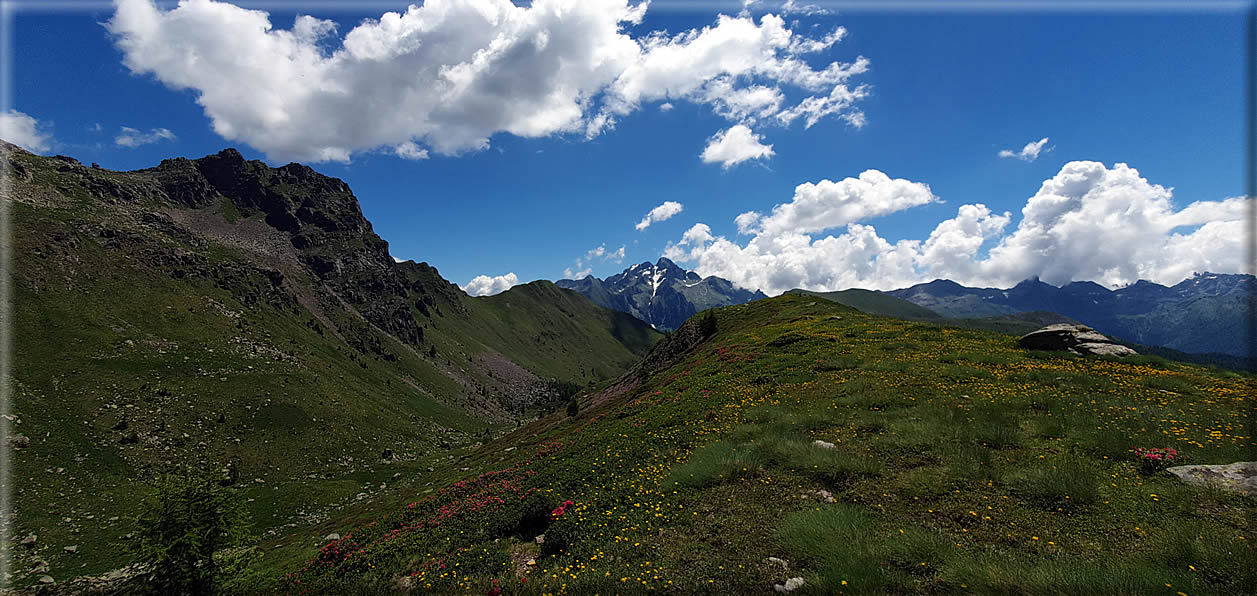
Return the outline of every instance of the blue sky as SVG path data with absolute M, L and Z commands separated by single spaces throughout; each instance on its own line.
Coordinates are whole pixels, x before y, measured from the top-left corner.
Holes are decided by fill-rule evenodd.
M 1142 277 L 1172 284 L 1195 270 L 1243 272 L 1239 234 L 1249 201 L 1244 200 L 1244 20 L 1240 11 L 976 12 L 844 11 L 839 3 L 811 16 L 792 3 L 781 20 L 796 40 L 819 40 L 841 25 L 847 34 L 824 50 L 793 57 L 815 71 L 867 58 L 867 68 L 837 83 L 864 95 L 812 124 L 724 114 L 710 81 L 702 94 L 648 87 L 661 76 L 644 76 L 634 105 L 615 113 L 615 125 L 587 135 L 593 117 L 613 104 L 611 88 L 648 68 L 628 58 L 598 84 L 579 79 L 592 98 L 574 125 L 532 124 L 526 114 L 503 116 L 491 105 L 520 105 L 554 90 L 532 88 L 537 80 L 571 82 L 567 77 L 493 77 L 479 94 L 460 95 L 469 107 L 453 115 L 420 103 L 402 108 L 349 104 L 362 117 L 397 118 L 424 112 L 410 147 L 427 158 L 403 159 L 391 130 L 358 134 L 363 125 L 347 116 L 314 141 L 305 130 L 343 115 L 345 106 L 311 117 L 320 106 L 254 93 L 227 69 L 217 78 L 182 73 L 180 62 L 193 52 L 232 52 L 221 38 L 192 39 L 156 59 L 145 48 L 180 32 L 104 26 L 116 13 L 109 4 L 52 13 L 18 12 L 12 24 L 11 109 L 35 121 L 33 148 L 119 169 L 145 168 L 171 156 L 199 157 L 230 146 L 277 166 L 296 159 L 347 182 L 394 256 L 430 262 L 454 283 L 513 273 L 517 280 L 554 279 L 587 269 L 601 278 L 666 253 L 684 266 L 773 293 L 796 285 L 822 289 L 898 287 L 943 276 L 978 285 L 1007 285 L 1036 274 L 1053 283 L 1090 278 L 1115 287 Z M 329 56 L 360 22 L 408 7 L 405 2 L 360 8 L 274 3 L 267 9 L 273 29 L 292 29 L 299 13 L 336 23 L 316 44 Z M 718 29 L 718 12 L 655 0 L 639 21 L 621 20 L 618 33 L 646 48 L 650 32 Z M 472 43 L 451 26 L 420 39 L 423 52 L 410 57 L 395 47 L 365 88 L 407 83 L 447 46 Z M 808 96 L 826 96 L 833 84 L 806 89 L 761 71 L 717 74 L 736 88 L 779 89 L 778 113 Z M 743 127 L 772 155 L 721 161 L 700 158 L 715 135 Z M 781 2 L 759 2 L 739 17 L 739 4 L 725 4 L 723 15 L 763 29 L 766 15 L 782 15 Z M 634 225 L 666 200 L 684 205 L 681 212 L 638 231 Z M 215 133 L 215 123 L 242 127 L 290 109 L 263 133 Z M 1046 137 L 1036 158 L 1000 157 Z M 340 156 L 303 154 L 317 143 L 348 149 Z M 761 216 L 742 235 L 734 219 L 749 211 Z M 510 65 L 521 72 L 547 72 L 541 59 Z M 1098 231 L 1121 227 L 1103 246 L 1089 246 Z M 1028 201 L 1047 219 L 1022 220 Z M 260 36 L 241 25 L 241 48 Z M 696 53 L 697 44 L 673 37 L 673 46 Z M 816 184 L 811 200 L 795 191 L 804 182 Z M 503 130 L 534 126 L 529 138 Z M 231 23 L 219 25 L 217 35 L 234 35 Z M 860 176 L 873 169 L 889 180 Z M 557 28 L 546 39 L 565 40 Z M 623 259 L 608 257 L 623 246 Z

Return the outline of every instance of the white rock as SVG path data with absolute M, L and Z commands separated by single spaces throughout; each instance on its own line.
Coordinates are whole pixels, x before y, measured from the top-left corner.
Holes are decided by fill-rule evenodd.
M 776 557 L 769 557 L 765 560 L 771 564 L 778 565 L 784 569 L 788 569 L 789 565 L 787 561 Z
M 821 448 L 830 449 L 834 448 L 836 444 L 820 440 L 814 440 L 813 445 Z
M 795 577 L 787 580 L 784 585 L 782 584 L 778 584 L 774 585 L 774 589 L 778 592 L 791 592 L 801 587 L 805 584 L 805 580 L 800 577 Z

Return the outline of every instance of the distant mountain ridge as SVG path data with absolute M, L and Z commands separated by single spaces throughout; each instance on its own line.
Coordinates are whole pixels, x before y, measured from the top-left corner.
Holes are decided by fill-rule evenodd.
M 722 278 L 711 276 L 705 278 L 694 272 L 683 269 L 667 258 L 662 257 L 655 263 L 645 262 L 631 266 L 620 273 L 601 280 L 590 275 L 578 281 L 566 279 L 555 282 L 559 287 L 579 292 L 599 306 L 628 313 L 660 330 L 674 330 L 695 313 L 714 307 L 740 304 L 768 297 L 761 292 L 743 289 Z
M 884 293 L 908 301 L 950 318 L 979 318 L 1034 311 L 1050 311 L 1072 318 L 1122 340 L 1196 353 L 1219 353 L 1244 356 L 1249 350 L 1245 334 L 1257 279 L 1250 275 L 1201 272 L 1170 287 L 1142 280 L 1113 291 L 1091 281 L 1075 281 L 1058 288 L 1034 278 L 1024 281 L 1009 289 L 970 288 L 948 280 L 938 280 Z

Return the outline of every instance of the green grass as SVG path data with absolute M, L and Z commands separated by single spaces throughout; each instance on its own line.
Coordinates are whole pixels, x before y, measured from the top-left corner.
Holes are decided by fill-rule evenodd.
M 728 442 L 716 442 L 704 446 L 695 451 L 686 463 L 675 468 L 664 482 L 664 486 L 672 485 L 687 488 L 700 488 L 757 476 L 764 461 L 760 450 L 747 444 L 736 444 Z
M 558 415 L 490 446 L 475 473 L 527 460 L 535 486 L 556 501 L 575 501 L 561 528 L 567 548 L 546 552 L 535 568 L 511 568 L 459 577 L 423 569 L 423 556 L 406 566 L 388 563 L 395 552 L 427 552 L 431 548 L 522 548 L 458 537 L 479 523 L 480 513 L 468 512 L 446 530 L 417 530 L 388 541 L 372 540 L 361 555 L 378 567 L 342 576 L 305 572 L 303 581 L 333 588 L 415 572 L 416 588 L 435 590 L 480 589 L 494 579 L 517 591 L 630 592 L 647 589 L 738 593 L 766 590 L 792 576 L 806 579 L 802 593 L 1146 593 L 1231 594 L 1247 586 L 1242 564 L 1251 559 L 1253 499 L 1139 474 L 1129 450 L 1136 446 L 1172 446 L 1191 461 L 1225 463 L 1252 446 L 1238 425 L 1252 381 L 1189 366 L 1117 362 L 1019 351 L 1001 336 L 980 331 L 912 326 L 790 296 L 717 310 L 720 331 L 681 361 L 651 375 L 642 386 L 565 421 Z M 1148 379 L 1168 376 L 1193 389 L 1175 398 Z M 565 446 L 540 458 L 529 455 L 549 439 Z M 881 350 L 885 342 L 915 344 L 917 349 Z M 769 556 L 789 560 L 789 571 L 764 562 Z M 382 526 L 396 514 L 376 508 Z M 816 366 L 840 355 L 842 366 Z M 817 490 L 829 490 L 834 504 L 817 496 Z M 835 444 L 832 450 L 812 445 L 816 439 Z M 519 457 L 501 455 L 508 444 Z
M 1040 461 L 1030 467 L 1011 472 L 1005 482 L 1012 491 L 1027 501 L 1050 510 L 1072 509 L 1095 504 L 1101 497 L 1099 476 L 1089 462 L 1076 458 L 1058 459 Z

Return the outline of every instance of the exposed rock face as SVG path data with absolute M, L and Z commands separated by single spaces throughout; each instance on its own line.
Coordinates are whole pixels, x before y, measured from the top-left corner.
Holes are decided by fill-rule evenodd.
M 165 193 L 178 202 L 195 206 L 207 205 L 208 196 L 220 195 L 231 201 L 244 217 L 261 211 L 272 227 L 289 233 L 302 261 L 343 300 L 351 305 L 369 321 L 400 340 L 412 344 L 421 344 L 422 334 L 410 310 L 405 276 L 397 269 L 388 253 L 388 243 L 377 236 L 362 213 L 357 199 L 343 181 L 317 173 L 307 166 L 293 163 L 273 169 L 258 161 L 247 161 L 234 149 L 226 149 L 217 154 L 194 160 L 168 160 L 152 170 L 162 182 Z
M 1171 467 L 1166 470 L 1183 481 L 1191 484 L 1215 486 L 1224 490 L 1251 496 L 1257 496 L 1257 462 L 1239 462 L 1225 465 L 1188 465 Z
M 1023 336 L 1018 341 L 1019 346 L 1026 349 L 1068 351 L 1078 354 L 1125 356 L 1136 354 L 1134 350 L 1115 343 L 1107 337 L 1086 326 L 1070 324 L 1057 324 L 1044 327 Z

